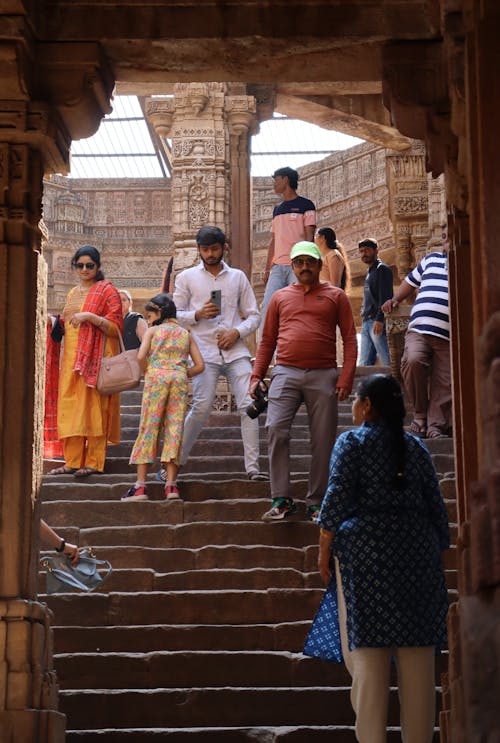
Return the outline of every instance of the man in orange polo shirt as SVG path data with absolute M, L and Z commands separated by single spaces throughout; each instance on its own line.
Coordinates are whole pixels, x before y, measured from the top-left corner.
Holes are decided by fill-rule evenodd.
M 337 429 L 337 400 L 345 400 L 351 392 L 356 368 L 357 346 L 355 326 L 350 302 L 343 290 L 319 280 L 322 264 L 320 251 L 313 242 L 303 241 L 294 245 L 290 255 L 292 267 L 298 282 L 276 292 L 270 302 L 251 377 L 250 392 L 255 397 L 255 389 L 264 377 L 276 348 L 276 364 L 272 372 L 267 415 L 268 442 L 272 503 L 271 509 L 262 516 L 265 521 L 282 520 L 296 511 L 296 506 L 289 494 L 290 482 L 289 444 L 291 424 L 300 405 L 304 401 L 308 413 L 312 457 L 306 501 L 309 520 L 315 521 L 327 486 L 329 460 Z M 340 328 L 344 350 L 344 364 L 339 376 L 336 359 L 336 327 Z

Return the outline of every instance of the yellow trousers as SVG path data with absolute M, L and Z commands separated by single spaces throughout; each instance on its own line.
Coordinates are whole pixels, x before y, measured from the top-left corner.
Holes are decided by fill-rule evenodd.
M 106 454 L 106 436 L 85 437 L 81 436 L 68 437 L 63 439 L 63 450 L 66 466 L 77 469 L 86 466 L 103 473 Z

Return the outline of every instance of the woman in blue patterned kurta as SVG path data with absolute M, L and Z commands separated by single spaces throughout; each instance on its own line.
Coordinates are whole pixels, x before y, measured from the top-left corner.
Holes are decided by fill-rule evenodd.
M 435 714 L 434 655 L 446 643 L 447 592 L 442 564 L 442 551 L 449 546 L 448 519 L 432 460 L 420 439 L 403 431 L 405 412 L 401 391 L 397 382 L 388 375 L 377 374 L 362 380 L 353 407 L 353 418 L 358 427 L 339 436 L 332 453 L 328 488 L 320 512 L 320 552 L 318 564 L 321 576 L 328 588 L 309 635 L 304 652 L 309 655 L 345 662 L 353 680 L 351 698 L 356 715 L 356 736 L 359 743 L 385 743 L 391 656 L 397 664 L 403 740 L 407 743 L 427 743 L 432 740 Z

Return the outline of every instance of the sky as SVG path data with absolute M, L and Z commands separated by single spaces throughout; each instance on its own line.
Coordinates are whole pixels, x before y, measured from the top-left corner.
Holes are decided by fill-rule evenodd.
M 115 96 L 113 103 L 113 112 L 104 119 L 98 131 L 93 137 L 73 142 L 71 152 L 71 178 L 128 178 L 169 177 L 165 164 L 158 160 L 138 99 L 134 96 Z M 259 133 L 251 138 L 251 176 L 268 176 L 278 168 L 285 165 L 296 168 L 322 159 L 335 151 L 344 150 L 359 144 L 362 140 L 338 132 L 326 130 L 312 124 L 275 114 L 273 119 L 261 123 Z

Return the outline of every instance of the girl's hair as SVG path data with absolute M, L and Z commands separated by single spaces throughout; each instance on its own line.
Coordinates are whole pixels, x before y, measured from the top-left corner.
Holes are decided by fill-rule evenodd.
M 368 398 L 378 420 L 383 421 L 388 427 L 391 433 L 396 467 L 396 471 L 393 483 L 395 488 L 401 490 L 406 486 L 405 471 L 406 447 L 403 424 L 406 413 L 401 388 L 398 382 L 391 375 L 375 374 L 363 379 L 358 386 L 357 395 L 361 400 Z
M 101 262 L 100 254 L 97 248 L 91 245 L 85 245 L 77 249 L 71 260 L 71 266 L 74 268 L 81 257 L 88 255 L 96 265 L 98 269 L 96 276 L 96 281 L 104 280 L 104 274 L 100 268 Z
M 337 240 L 335 231 L 330 227 L 321 227 L 317 229 L 316 234 L 322 236 L 325 240 L 327 247 L 332 250 L 337 249 L 343 258 L 344 266 L 343 272 L 342 274 L 340 288 L 346 291 L 350 288 L 350 269 L 346 252 L 342 244 Z
M 155 325 L 160 325 L 166 319 L 176 318 L 176 307 L 171 297 L 166 293 L 161 293 L 156 295 L 147 302 L 145 306 L 146 311 L 160 312 L 160 317 L 151 324 Z

